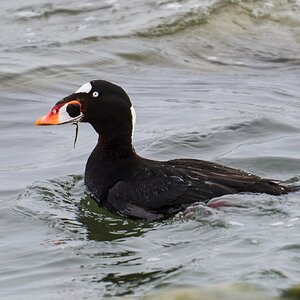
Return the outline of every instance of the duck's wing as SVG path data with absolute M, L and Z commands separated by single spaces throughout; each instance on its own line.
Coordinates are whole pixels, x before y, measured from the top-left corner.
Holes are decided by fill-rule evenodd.
M 148 167 L 140 170 L 126 181 L 126 179 L 119 181 L 109 189 L 107 198 L 110 208 L 125 215 L 137 218 L 150 219 L 160 218 L 177 212 L 189 205 L 196 202 L 208 202 L 211 198 L 222 195 L 236 193 L 235 189 L 208 180 L 197 173 L 197 178 L 189 175 L 196 175 L 191 172 L 186 172 L 186 170 L 167 165 L 162 165 L 158 167 Z
M 167 164 L 178 167 L 187 169 L 188 170 L 197 171 L 197 170 L 207 174 L 219 174 L 225 176 L 233 176 L 251 178 L 262 178 L 258 176 L 244 171 L 216 163 L 202 160 L 194 159 L 173 159 L 175 160 L 170 160 L 166 162 Z
M 290 192 L 294 190 L 294 188 L 285 186 L 278 183 L 271 179 L 267 179 L 253 174 L 219 164 L 201 160 L 191 159 L 177 159 L 166 162 L 169 164 L 177 168 L 184 169 L 184 172 L 192 174 L 197 177 L 204 178 L 209 181 L 223 185 L 229 188 L 235 189 L 237 193 L 243 192 L 260 193 L 265 193 L 275 195 L 279 195 L 284 194 Z

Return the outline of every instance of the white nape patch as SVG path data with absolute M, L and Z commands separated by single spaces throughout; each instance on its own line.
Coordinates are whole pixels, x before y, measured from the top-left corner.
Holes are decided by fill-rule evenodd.
M 74 93 L 88 93 L 92 90 L 92 86 L 90 82 L 88 82 L 84 84 Z
M 132 138 L 134 133 L 136 121 L 136 114 L 135 110 L 133 106 L 131 106 L 130 111 L 131 109 L 132 123 Z

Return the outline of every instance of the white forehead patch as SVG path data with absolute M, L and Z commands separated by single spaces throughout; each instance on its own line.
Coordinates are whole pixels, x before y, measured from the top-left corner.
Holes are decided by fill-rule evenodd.
M 90 82 L 88 82 L 84 84 L 74 93 L 88 93 L 92 90 L 92 86 Z

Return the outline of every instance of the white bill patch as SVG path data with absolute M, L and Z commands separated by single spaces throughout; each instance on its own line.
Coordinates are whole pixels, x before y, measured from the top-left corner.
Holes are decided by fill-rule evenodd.
M 83 116 L 83 113 L 81 113 L 77 116 L 76 117 L 72 117 L 68 114 L 67 109 L 67 105 L 68 107 L 69 103 L 67 103 L 59 109 L 58 116 L 58 120 L 59 124 L 63 124 L 76 122 L 80 122 Z
M 86 83 L 79 88 L 75 93 L 88 93 L 92 90 L 92 86 L 90 82 L 88 82 Z
M 68 103 L 66 104 L 60 108 L 58 115 L 59 117 L 59 121 L 60 123 L 64 123 L 70 121 L 72 119 L 68 113 L 67 113 L 66 109 L 68 105 Z
M 132 123 L 132 138 L 134 133 L 136 121 L 136 114 L 135 110 L 133 106 L 131 106 L 130 111 L 131 109 Z

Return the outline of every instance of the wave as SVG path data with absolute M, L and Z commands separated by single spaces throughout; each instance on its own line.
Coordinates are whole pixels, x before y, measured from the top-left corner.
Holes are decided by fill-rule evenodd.
M 275 0 L 266 2 L 252 0 L 248 1 L 228 0 L 221 0 L 214 2 L 209 6 L 200 5 L 196 6 L 190 5 L 186 11 L 181 11 L 167 17 L 160 19 L 160 22 L 152 27 L 137 32 L 137 35 L 143 37 L 155 37 L 175 34 L 207 24 L 213 23 L 218 26 L 218 31 L 229 33 L 225 31 L 226 27 L 234 25 L 246 29 L 245 26 L 247 21 L 251 21 L 255 23 L 259 26 L 263 22 L 271 22 L 276 23 L 277 26 L 280 25 L 288 26 L 294 28 L 300 25 L 299 12 L 300 14 L 300 3 L 295 1 L 281 0 Z M 256 24 L 251 23 L 250 26 L 254 26 Z M 224 20 L 224 15 L 227 18 Z
M 119 36 L 124 36 L 135 35 L 148 38 L 177 34 L 183 31 L 208 24 L 214 23 L 219 26 L 218 30 L 225 33 L 228 26 L 233 25 L 243 27 L 247 26 L 247 20 L 253 22 L 249 25 L 256 26 L 262 25 L 263 22 L 272 22 L 277 25 L 282 25 L 291 27 L 295 29 L 300 23 L 299 15 L 300 11 L 300 4 L 299 0 L 275 0 L 263 1 L 249 0 L 245 1 L 235 0 L 210 0 L 203 2 L 192 0 L 162 1 L 158 2 L 153 0 L 145 3 L 141 0 L 130 3 L 119 3 L 116 1 L 106 1 L 102 4 L 92 3 L 79 3 L 77 7 L 72 7 L 67 3 L 53 4 L 55 3 L 42 3 L 34 5 L 25 6 L 14 11 L 15 19 L 21 21 L 27 21 L 33 19 L 46 19 L 62 17 L 65 21 L 69 23 L 68 19 L 77 24 L 83 22 L 81 29 L 93 27 L 97 30 L 99 36 L 110 36 L 107 30 L 101 30 L 101 28 L 107 29 L 106 25 L 111 24 L 118 25 L 116 31 L 115 26 L 111 26 L 108 30 L 112 32 L 112 36 L 118 36 L 117 32 L 123 32 Z
M 56 6 L 52 3 L 44 3 L 46 4 L 32 5 L 23 7 L 17 11 L 16 15 L 17 19 L 21 19 L 25 20 L 32 19 L 38 19 L 49 18 L 61 15 L 65 16 L 70 16 L 72 17 L 84 13 L 93 12 L 99 10 L 103 10 L 107 9 L 112 8 L 112 5 L 107 4 L 103 5 L 93 5 L 91 4 L 81 5 L 77 8 L 72 7 L 68 6 Z
M 235 0 L 209 0 L 205 1 L 187 0 L 168 1 L 164 0 L 158 1 L 151 0 L 146 3 L 141 0 L 136 0 L 129 4 L 124 2 L 108 0 L 101 4 L 93 3 L 83 3 L 74 8 L 63 1 L 59 3 L 42 3 L 11 11 L 17 24 L 23 23 L 29 28 L 24 40 L 18 41 L 8 39 L 8 43 L 4 50 L 8 55 L 11 51 L 19 53 L 36 52 L 41 48 L 46 49 L 56 65 L 65 61 L 57 62 L 56 49 L 63 49 L 64 53 L 78 61 L 83 57 L 87 59 L 94 55 L 93 63 L 97 58 L 97 64 L 114 65 L 118 62 L 125 62 L 131 65 L 144 64 L 168 67 L 186 67 L 190 69 L 215 70 L 225 69 L 229 66 L 235 69 L 247 68 L 256 69 L 261 68 L 266 69 L 282 67 L 297 68 L 300 60 L 299 52 L 300 48 L 300 0 L 275 0 L 263 1 L 247 0 L 243 1 Z M 105 54 L 105 61 L 98 61 L 99 50 L 102 56 Z M 46 24 L 42 29 L 36 28 L 37 24 Z M 56 25 L 49 26 L 49 22 Z

